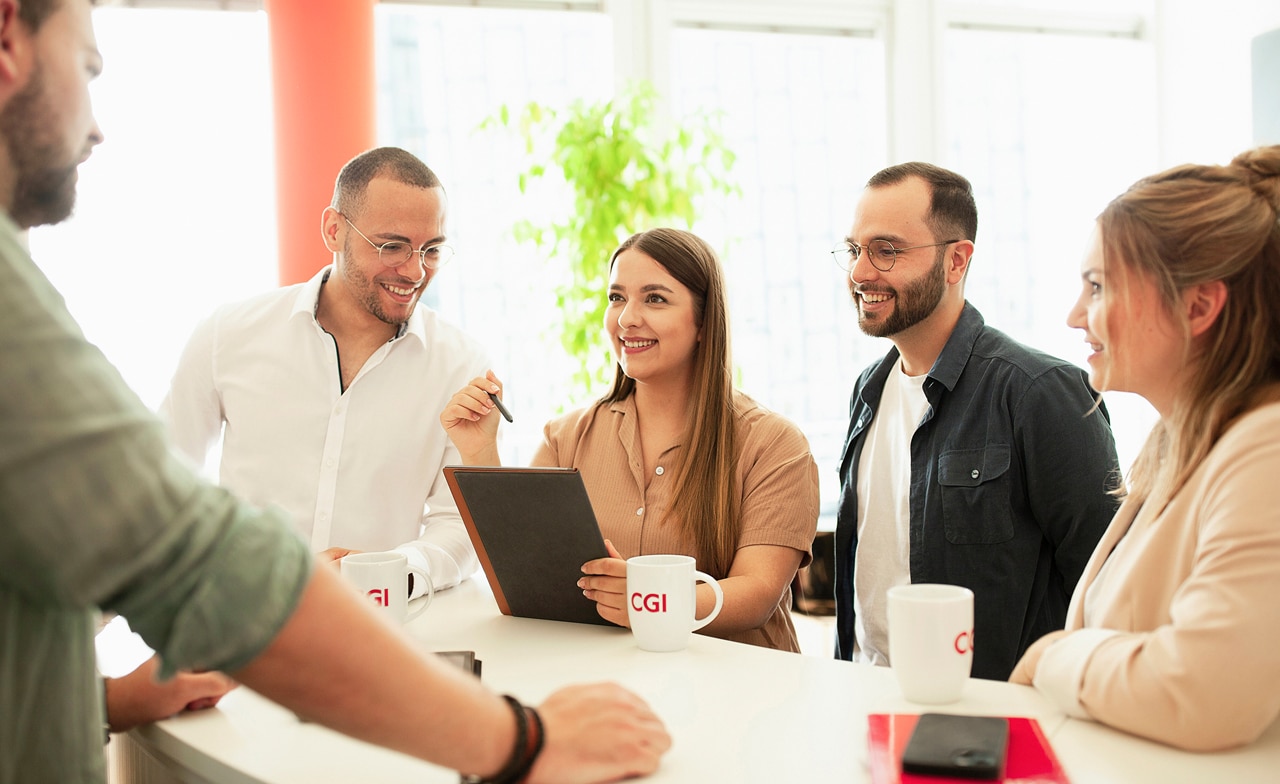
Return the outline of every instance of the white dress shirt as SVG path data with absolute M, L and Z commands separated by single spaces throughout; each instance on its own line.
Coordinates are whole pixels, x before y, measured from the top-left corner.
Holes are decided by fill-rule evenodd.
M 177 448 L 202 466 L 219 438 L 223 439 L 219 481 L 251 503 L 284 507 L 315 553 L 333 546 L 366 551 L 398 550 L 431 575 L 436 590 L 457 584 L 477 569 L 477 558 L 441 470 L 462 461 L 437 419 L 452 394 L 488 368 L 487 355 L 477 342 L 420 303 L 397 336 L 374 352 L 345 391 L 341 389 L 337 344 L 314 318 L 320 290 L 332 267 L 326 267 L 309 281 L 220 308 L 196 329 L 183 353 L 161 411 Z M 415 583 L 413 595 L 422 595 L 424 587 Z

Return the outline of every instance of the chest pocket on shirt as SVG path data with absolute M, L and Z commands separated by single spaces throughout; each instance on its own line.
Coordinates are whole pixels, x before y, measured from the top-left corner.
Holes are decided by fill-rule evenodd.
M 993 445 L 982 449 L 956 450 L 941 453 L 938 463 L 938 473 L 942 499 L 944 531 L 947 541 L 954 544 L 994 544 L 1012 540 L 1014 532 L 1011 511 L 1009 470 L 1012 450 L 1006 445 Z

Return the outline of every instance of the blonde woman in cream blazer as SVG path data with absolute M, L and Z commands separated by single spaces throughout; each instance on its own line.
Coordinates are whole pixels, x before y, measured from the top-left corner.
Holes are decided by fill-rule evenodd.
M 1144 396 L 1162 415 L 1128 476 L 1128 495 L 1094 553 L 1073 596 L 1065 628 L 1031 645 L 1010 680 L 1033 685 L 1068 713 L 1187 750 L 1208 751 L 1248 744 L 1280 716 L 1280 306 L 1280 145 L 1246 151 L 1227 166 L 1182 166 L 1142 180 L 1112 202 L 1099 218 L 1095 240 L 1082 268 L 1083 291 L 1067 322 L 1085 332 L 1092 384 L 1100 390 L 1129 391 Z

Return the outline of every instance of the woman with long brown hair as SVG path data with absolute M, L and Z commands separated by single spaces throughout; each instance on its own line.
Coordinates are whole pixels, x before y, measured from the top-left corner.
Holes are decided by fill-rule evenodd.
M 673 229 L 652 229 L 626 239 L 611 258 L 605 327 L 616 362 L 613 388 L 596 403 L 548 422 L 533 464 L 579 468 L 613 557 L 587 563 L 579 584 L 606 620 L 629 626 L 625 601 L 625 558 L 648 553 L 678 553 L 694 556 L 700 569 L 719 579 L 724 595 L 723 610 L 702 632 L 728 639 L 791 651 L 799 650 L 790 615 L 790 585 L 798 569 L 808 562 L 818 514 L 818 474 L 805 437 L 793 424 L 733 388 L 725 288 L 721 266 L 713 250 L 696 235 Z M 496 441 L 497 418 L 487 394 L 500 392 L 500 383 L 491 373 L 458 392 L 440 418 L 467 465 L 498 465 Z M 698 585 L 698 617 L 706 616 L 715 601 L 709 587 Z
M 1033 684 L 1072 716 L 1090 718 L 1132 733 L 1191 750 L 1215 750 L 1251 742 L 1280 717 L 1280 626 L 1276 604 L 1280 591 L 1280 284 L 1280 145 L 1247 151 L 1226 166 L 1181 166 L 1139 181 L 1104 210 L 1082 269 L 1083 290 L 1067 322 L 1085 332 L 1092 384 L 1096 389 L 1133 392 L 1146 398 L 1161 416 L 1128 475 L 1126 498 L 1087 566 L 1070 604 L 1065 630 L 1049 634 L 1031 646 L 1012 674 L 1013 681 Z

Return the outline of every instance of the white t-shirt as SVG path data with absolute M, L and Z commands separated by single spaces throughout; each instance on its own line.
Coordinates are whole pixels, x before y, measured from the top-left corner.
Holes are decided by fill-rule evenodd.
M 431 575 L 434 588 L 446 588 L 473 574 L 479 564 L 441 469 L 462 460 L 437 419 L 452 395 L 488 368 L 488 358 L 478 343 L 420 303 L 396 337 L 374 352 L 345 391 L 341 389 L 336 342 L 314 318 L 321 286 L 331 268 L 327 267 L 309 281 L 224 307 L 198 326 L 183 353 L 161 411 L 177 448 L 203 466 L 210 449 L 222 440 L 219 482 L 252 504 L 285 508 L 314 553 L 334 546 L 367 551 L 398 550 Z M 415 584 L 414 595 L 421 595 L 426 587 Z
M 859 462 L 857 480 L 857 553 L 854 568 L 856 649 L 852 660 L 877 665 L 889 665 L 887 607 L 887 592 L 893 586 L 910 583 L 909 545 L 911 461 L 910 445 L 913 434 L 930 407 L 922 389 L 927 374 L 914 377 L 904 374 L 900 360 L 886 380 L 879 406 L 869 427 Z

